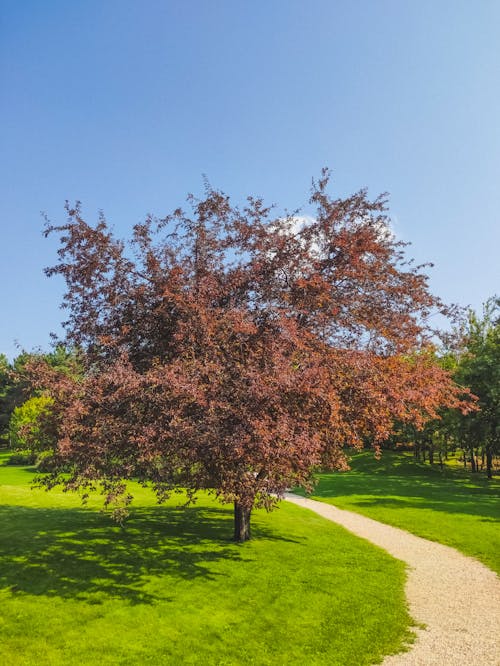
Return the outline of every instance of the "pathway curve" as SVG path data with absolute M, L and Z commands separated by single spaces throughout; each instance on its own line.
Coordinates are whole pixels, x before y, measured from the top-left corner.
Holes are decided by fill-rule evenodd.
M 413 535 L 403 530 L 386 525 L 361 515 L 337 508 L 329 504 L 300 497 L 288 492 L 284 499 L 311 510 L 343 526 L 353 533 L 370 541 L 409 565 L 406 592 L 410 613 L 414 620 L 426 625 L 426 629 L 416 629 L 417 639 L 409 652 L 387 657 L 382 666 L 500 666 L 500 581 L 496 574 L 478 561 L 466 556 L 451 548 Z

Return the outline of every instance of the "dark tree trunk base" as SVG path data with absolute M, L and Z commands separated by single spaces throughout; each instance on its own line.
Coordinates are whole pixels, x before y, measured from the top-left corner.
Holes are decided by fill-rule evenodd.
M 237 501 L 234 504 L 234 540 L 237 542 L 245 542 L 251 538 L 250 525 L 251 507 L 250 509 L 241 505 Z
M 471 470 L 472 472 L 476 472 L 477 470 L 477 468 L 475 456 L 473 448 L 471 448 L 470 452 L 471 460 L 470 458 L 471 466 Z
M 488 480 L 493 478 L 492 470 L 493 456 L 491 450 L 488 449 L 486 452 L 486 460 L 487 472 L 487 476 Z

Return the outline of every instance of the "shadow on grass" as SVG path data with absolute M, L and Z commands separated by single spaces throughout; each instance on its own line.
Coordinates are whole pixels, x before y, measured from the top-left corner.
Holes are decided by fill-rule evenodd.
M 232 511 L 227 508 L 191 507 L 187 509 L 168 507 L 136 508 L 123 528 L 111 522 L 108 516 L 92 511 L 73 509 L 37 509 L 14 506 L 0 506 L 0 587 L 8 587 L 13 592 L 84 600 L 90 603 L 99 603 L 105 598 L 123 598 L 134 604 L 169 600 L 175 587 L 175 579 L 215 578 L 222 575 L 213 565 L 219 561 L 248 561 L 248 557 L 238 545 L 229 541 L 232 531 Z M 254 531 L 256 538 L 277 539 L 282 537 L 257 526 Z M 168 581 L 165 585 L 150 585 L 150 578 L 165 576 Z
M 453 514 L 466 514 L 480 517 L 489 522 L 500 521 L 498 483 L 493 485 L 482 477 L 473 478 L 471 474 L 466 474 L 456 470 L 434 468 L 417 463 L 407 457 L 400 456 L 384 452 L 380 461 L 374 460 L 372 454 L 362 454 L 354 457 L 352 461 L 352 471 L 319 475 L 319 483 L 312 493 L 313 497 L 324 499 L 339 496 L 357 496 L 352 501 L 352 505 L 365 506 L 390 506 L 396 508 L 426 508 Z
M 483 500 L 479 508 L 471 503 L 465 503 L 461 497 L 456 500 L 450 499 L 446 502 L 441 500 L 429 501 L 424 501 L 419 498 L 410 497 L 406 499 L 402 499 L 386 497 L 378 497 L 371 499 L 362 499 L 353 502 L 353 505 L 360 507 L 381 507 L 395 509 L 429 509 L 450 514 L 458 514 L 475 516 L 479 518 L 480 522 L 500 523 L 498 507 L 493 501 L 487 503 Z

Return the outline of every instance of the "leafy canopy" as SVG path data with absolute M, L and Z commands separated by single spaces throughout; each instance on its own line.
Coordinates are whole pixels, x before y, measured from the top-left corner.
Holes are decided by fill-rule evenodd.
M 250 510 L 255 505 L 271 508 L 288 486 L 311 484 L 314 468 L 345 469 L 344 445 L 361 447 L 367 439 L 376 443 L 388 437 L 395 419 L 422 425 L 441 406 L 465 406 L 447 371 L 435 364 L 429 348 L 428 316 L 435 310 L 448 314 L 444 304 L 428 292 L 426 275 L 405 258 L 404 245 L 391 234 L 384 197 L 371 201 L 363 190 L 346 199 L 332 199 L 327 190 L 329 174 L 326 169 L 312 190 L 311 203 L 317 208 L 315 217 L 300 225 L 295 215 L 277 216 L 261 199 L 250 197 L 242 208 L 233 205 L 228 197 L 207 185 L 204 199 L 189 198 L 191 214 L 179 209 L 162 219 L 149 218 L 134 227 L 129 244 L 115 238 L 102 215 L 94 227 L 84 221 L 80 206 L 67 206 L 68 220 L 63 226 L 48 225 L 46 232 L 60 234 L 59 262 L 46 272 L 66 279 L 67 344 L 82 350 L 85 374 L 76 379 L 39 363 L 34 374 L 39 385 L 50 389 L 56 433 L 52 476 L 45 480 L 49 485 L 62 481 L 70 488 L 85 489 L 102 481 L 109 503 L 127 495 L 122 480 L 133 477 L 152 484 L 161 500 L 180 484 L 192 491 L 209 488 L 222 500 L 235 502 L 236 538 L 248 539 Z M 71 466 L 69 478 L 57 474 Z

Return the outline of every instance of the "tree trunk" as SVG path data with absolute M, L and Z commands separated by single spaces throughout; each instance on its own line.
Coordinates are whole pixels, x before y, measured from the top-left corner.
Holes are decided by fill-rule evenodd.
M 471 446 L 470 449 L 470 453 L 471 461 L 470 459 L 471 465 L 471 470 L 472 472 L 476 472 L 477 467 L 476 466 L 475 454 L 473 446 Z
M 248 508 L 243 506 L 237 502 L 234 502 L 234 540 L 237 542 L 245 542 L 251 538 L 250 525 L 251 508 Z
M 488 479 L 492 479 L 492 457 L 493 459 L 492 451 L 489 446 L 488 448 L 487 446 L 486 453 L 486 459 L 487 477 Z
M 434 454 L 433 445 L 431 444 L 429 444 L 428 450 L 429 462 L 432 466 L 434 463 Z

